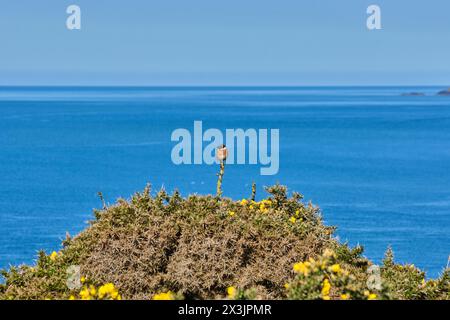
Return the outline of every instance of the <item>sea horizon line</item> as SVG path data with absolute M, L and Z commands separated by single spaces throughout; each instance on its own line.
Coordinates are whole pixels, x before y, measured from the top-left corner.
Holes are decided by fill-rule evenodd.
M 155 89 L 176 88 L 183 89 L 220 88 L 218 89 L 225 88 L 238 89 L 265 88 L 269 89 L 273 88 L 280 89 L 322 88 L 433 88 L 438 87 L 449 88 L 450 84 L 444 84 L 410 85 L 405 84 L 387 85 L 381 85 L 377 84 L 371 85 L 360 85 L 356 84 L 342 85 L 333 84 L 321 85 L 250 85 L 252 84 L 244 85 L 133 85 L 121 84 L 115 85 L 101 84 L 97 85 L 71 84 L 64 85 L 52 84 L 36 85 L 32 84 L 22 85 L 0 85 L 0 89 L 31 88 L 108 88 Z

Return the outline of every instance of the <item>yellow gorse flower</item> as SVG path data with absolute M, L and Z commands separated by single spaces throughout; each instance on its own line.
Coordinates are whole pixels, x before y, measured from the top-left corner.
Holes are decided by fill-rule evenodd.
M 235 214 L 235 212 L 234 211 L 230 211 L 228 212 L 229 216 L 234 216 Z
M 262 213 L 266 213 L 269 211 L 269 207 L 271 207 L 272 203 L 272 201 L 267 199 L 265 199 L 259 202 L 257 202 L 253 200 L 242 199 L 239 203 L 243 206 L 245 206 L 249 205 L 249 209 L 252 210 L 257 209 Z
M 377 295 L 374 293 L 370 293 L 367 289 L 366 291 L 365 289 L 364 294 L 367 298 L 369 300 L 375 300 L 377 299 Z
M 323 297 L 325 297 L 329 296 L 330 291 L 331 287 L 331 285 L 328 279 L 325 279 L 322 284 L 322 290 L 321 292 Z
M 118 293 L 113 283 L 107 283 L 99 288 L 98 291 L 98 295 L 100 299 L 102 299 L 109 295 L 112 297 L 114 295 L 116 298 L 118 295 Z
M 83 288 L 80 292 L 79 294 L 81 299 L 84 300 L 91 300 L 90 290 L 87 288 Z
M 293 216 L 289 219 L 290 222 L 294 224 L 295 222 L 296 224 L 297 219 Z
M 260 204 L 259 209 L 261 212 L 262 213 L 266 213 L 270 210 L 266 207 L 266 203 L 264 199 Z
M 53 251 L 50 256 L 50 260 L 53 261 L 55 261 L 57 259 L 58 255 L 59 254 L 55 251 Z
M 305 262 L 300 262 L 295 264 L 294 263 L 293 270 L 297 273 L 299 273 L 305 275 L 303 276 L 307 276 L 309 273 L 309 264 L 308 262 L 304 263 Z
M 369 294 L 367 299 L 370 300 L 376 300 L 377 299 L 377 295 L 373 293 Z
M 170 291 L 166 292 L 164 292 L 157 294 L 154 295 L 152 299 L 153 300 L 175 300 L 175 298 L 174 294 Z
M 350 298 L 349 294 L 341 294 L 341 297 L 340 295 L 341 300 L 348 300 Z
M 121 296 L 118 291 L 112 283 L 108 283 L 102 286 L 97 289 L 94 285 L 84 286 L 79 293 L 80 300 L 99 300 L 97 299 L 104 300 L 106 299 L 111 300 L 121 300 Z M 75 300 L 76 298 L 75 296 L 71 295 L 68 300 Z M 85 277 L 82 277 L 84 282 L 86 281 Z
M 333 265 L 329 267 L 329 270 L 334 273 L 340 273 L 341 269 L 339 264 L 333 264 Z
M 231 298 L 235 297 L 236 293 L 237 293 L 237 289 L 235 287 L 231 286 L 227 288 L 227 294 L 229 298 Z

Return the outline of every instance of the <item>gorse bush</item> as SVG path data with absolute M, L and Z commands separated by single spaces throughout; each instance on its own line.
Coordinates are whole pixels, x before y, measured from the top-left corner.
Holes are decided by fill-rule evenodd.
M 326 249 L 318 259 L 310 258 L 306 261 L 294 264 L 293 269 L 297 275 L 291 282 L 284 285 L 288 291 L 288 299 L 321 299 L 325 300 L 336 299 L 346 300 L 353 299 L 363 299 L 374 300 L 378 298 L 386 298 L 382 289 L 378 288 L 378 293 L 371 293 L 366 287 L 365 283 L 357 280 L 357 278 L 347 270 L 342 268 L 337 255 L 331 249 Z
M 409 264 L 403 265 L 395 264 L 394 260 L 394 256 L 391 248 L 389 248 L 383 261 L 382 272 L 382 276 L 385 281 L 388 291 L 394 293 L 393 298 L 402 299 L 450 299 L 450 269 L 445 270 L 439 279 L 434 280 L 432 279 L 427 281 L 425 278 L 425 273 L 413 265 Z
M 450 278 L 447 270 L 439 279 L 426 281 L 423 272 L 413 267 L 395 264 L 391 252 L 380 269 L 381 287 L 369 289 L 371 262 L 364 257 L 362 247 L 351 248 L 346 244 L 339 243 L 333 236 L 335 228 L 323 225 L 318 206 L 302 202 L 303 198 L 298 192 L 289 196 L 286 187 L 277 185 L 266 189 L 269 197 L 258 202 L 248 199 L 236 201 L 227 198 L 193 195 L 183 199 L 177 191 L 170 195 L 163 190 L 152 196 L 148 186 L 142 193 L 137 193 L 128 201 L 121 199 L 114 205 L 94 212 L 95 218 L 87 229 L 75 237 L 67 237 L 60 252 L 48 255 L 40 251 L 36 265 L 13 267 L 2 272 L 4 284 L 0 285 L 0 299 L 218 299 L 448 299 Z M 67 280 L 69 266 L 79 266 L 81 276 L 79 288 L 70 289 Z

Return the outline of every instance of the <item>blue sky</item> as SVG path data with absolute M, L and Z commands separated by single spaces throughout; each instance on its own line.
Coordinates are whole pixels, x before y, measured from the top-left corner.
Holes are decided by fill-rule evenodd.
M 450 1 L 446 0 L 371 0 L 319 0 L 222 0 L 70 0 L 16 0 L 0 2 L 0 85 L 70 84 L 89 85 L 357 85 L 377 84 L 381 85 L 398 84 L 415 85 L 450 84 Z M 78 4 L 82 11 L 82 31 L 70 31 L 65 28 L 66 9 L 69 4 Z M 371 4 L 378 4 L 382 10 L 382 30 L 370 31 L 366 28 L 366 8 Z

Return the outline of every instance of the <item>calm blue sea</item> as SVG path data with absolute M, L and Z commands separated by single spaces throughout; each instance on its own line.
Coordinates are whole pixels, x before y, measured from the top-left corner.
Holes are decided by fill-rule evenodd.
M 404 88 L 397 87 L 214 88 L 100 88 L 2 87 L 0 91 L 0 267 L 34 261 L 38 249 L 57 250 L 67 230 L 73 235 L 86 227 L 86 222 L 92 218 L 92 209 L 102 206 L 96 194 L 100 191 L 111 204 L 119 197 L 127 198 L 150 182 L 156 190 L 163 186 L 169 191 L 177 187 L 184 193 L 214 193 L 217 167 L 204 165 L 178 166 L 171 163 L 171 132 L 179 127 L 192 130 L 194 120 L 203 120 L 203 128 L 280 128 L 280 170 L 277 176 L 260 176 L 258 166 L 227 166 L 223 187 L 225 195 L 239 199 L 250 195 L 252 181 L 256 181 L 260 198 L 263 186 L 279 182 L 304 195 L 322 208 L 325 223 L 338 226 L 339 239 L 364 245 L 366 255 L 379 263 L 388 245 L 393 246 L 398 261 L 412 263 L 425 269 L 430 277 L 436 277 L 446 264 L 450 251 L 450 98 L 433 96 L 441 87 Z M 419 91 L 429 94 L 424 97 L 404 97 L 401 92 Z

